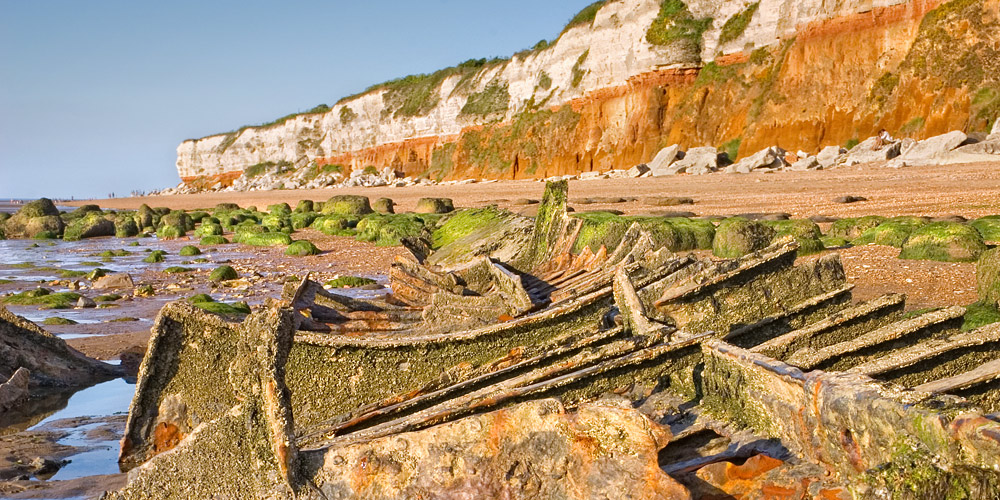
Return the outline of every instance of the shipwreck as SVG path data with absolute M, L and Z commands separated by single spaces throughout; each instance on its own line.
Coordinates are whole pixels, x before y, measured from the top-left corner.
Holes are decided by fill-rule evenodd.
M 406 241 L 414 256 L 392 264 L 390 296 L 363 301 L 328 291 L 307 278 L 288 286 L 283 297 L 237 324 L 179 302 L 167 305 L 157 318 L 128 419 L 119 462 L 129 474 L 129 485 L 106 498 L 691 498 L 720 493 L 707 478 L 714 465 L 769 464 L 755 484 L 792 498 L 995 498 L 1000 492 L 1000 425 L 992 415 L 1000 410 L 1000 324 L 963 332 L 961 306 L 905 315 L 905 297 L 893 294 L 855 304 L 837 253 L 801 259 L 791 238 L 735 260 L 714 260 L 670 252 L 636 223 L 615 247 L 571 253 L 581 222 L 566 212 L 567 184 L 549 183 L 537 217 L 430 252 L 423 241 Z

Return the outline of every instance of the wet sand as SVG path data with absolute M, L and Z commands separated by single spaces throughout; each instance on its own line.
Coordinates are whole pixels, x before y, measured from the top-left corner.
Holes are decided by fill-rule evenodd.
M 895 169 L 875 164 L 840 168 L 824 171 L 760 173 L 743 175 L 721 174 L 630 179 L 570 180 L 570 199 L 603 196 L 637 197 L 639 201 L 612 205 L 576 205 L 577 210 L 612 208 L 632 214 L 675 209 L 692 211 L 700 215 L 723 215 L 756 212 L 786 212 L 796 217 L 823 215 L 842 217 L 876 214 L 885 216 L 908 215 L 944 216 L 954 214 L 975 217 L 1000 213 L 1000 163 L 976 163 L 972 164 L 917 167 Z M 133 209 L 144 203 L 180 209 L 209 208 L 224 202 L 235 202 L 242 206 L 255 205 L 259 208 L 285 201 L 293 205 L 303 199 L 322 201 L 336 194 L 359 194 L 372 198 L 389 197 L 397 203 L 397 211 L 413 210 L 420 197 L 450 197 L 461 207 L 479 206 L 495 202 L 502 207 L 520 210 L 509 201 L 521 198 L 540 198 L 545 184 L 537 181 L 501 181 L 490 183 L 429 186 L 295 190 L 219 193 L 82 201 L 73 204 L 96 203 L 106 208 Z M 678 196 L 695 198 L 696 204 L 679 207 L 658 207 L 644 202 L 646 197 Z M 851 204 L 834 204 L 833 199 L 844 195 L 865 196 L 869 201 Z

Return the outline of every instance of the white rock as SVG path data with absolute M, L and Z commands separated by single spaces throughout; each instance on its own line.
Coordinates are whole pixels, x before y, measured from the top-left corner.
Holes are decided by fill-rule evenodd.
M 709 173 L 718 169 L 718 150 L 714 147 L 709 146 L 707 147 L 698 147 L 688 150 L 683 158 L 673 163 L 667 170 L 672 174 L 678 173 L 701 174 Z
M 680 152 L 679 146 L 675 144 L 661 149 L 654 158 L 648 165 L 651 171 L 653 176 L 658 176 L 669 175 L 667 170 L 670 165 L 677 160 Z

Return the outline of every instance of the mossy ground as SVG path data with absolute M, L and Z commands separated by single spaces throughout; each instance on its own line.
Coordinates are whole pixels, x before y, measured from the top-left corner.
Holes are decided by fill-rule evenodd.
M 952 262 L 971 262 L 977 260 L 986 249 L 982 236 L 973 228 L 964 224 L 947 222 L 939 222 L 926 225 L 915 230 L 903 245 L 900 255 L 900 259 L 929 260 Z

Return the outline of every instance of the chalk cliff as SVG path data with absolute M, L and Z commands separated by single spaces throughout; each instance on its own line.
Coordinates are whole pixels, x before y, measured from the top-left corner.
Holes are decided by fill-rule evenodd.
M 472 61 L 428 75 L 414 76 L 383 84 L 312 113 L 293 115 L 269 124 L 184 142 L 178 147 L 177 170 L 183 181 L 194 186 L 227 185 L 254 165 L 280 165 L 290 169 L 316 169 L 335 164 L 344 172 L 372 166 L 435 179 L 540 177 L 629 167 L 649 161 L 663 147 L 675 143 L 684 148 L 711 144 L 740 157 L 770 146 L 809 152 L 870 137 L 882 127 L 899 136 L 921 139 L 953 130 L 986 131 L 1000 110 L 1000 0 L 606 0 L 579 14 L 557 40 L 499 61 Z

